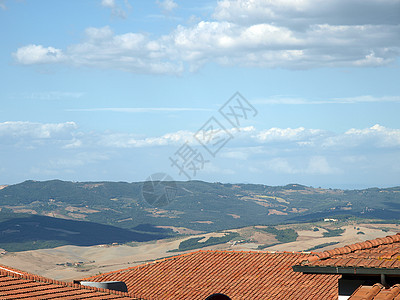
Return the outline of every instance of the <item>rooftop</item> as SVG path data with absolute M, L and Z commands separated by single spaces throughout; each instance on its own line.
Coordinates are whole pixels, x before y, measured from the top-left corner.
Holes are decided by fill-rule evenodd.
M 58 281 L 35 275 L 4 266 L 0 266 L 0 299 L 57 299 L 101 299 L 136 299 L 131 297 L 126 293 L 83 286 L 75 284 Z
M 384 300 L 399 300 L 400 298 L 400 285 L 398 284 L 395 285 L 390 288 L 387 289 L 381 284 L 378 283 L 372 286 L 360 286 L 351 296 L 348 300 L 374 300 L 372 299 L 379 300 L 377 299 Z
M 311 273 L 340 274 L 391 274 L 400 275 L 400 234 L 394 235 L 349 245 L 320 253 L 316 253 L 301 260 L 299 264 L 293 268 L 296 271 Z
M 236 300 L 245 299 L 337 299 L 338 295 L 338 281 L 339 275 L 305 274 L 294 272 L 292 266 L 314 255 L 302 253 L 283 252 L 275 253 L 260 251 L 208 251 L 201 250 L 194 252 L 176 256 L 129 268 L 90 277 L 82 280 L 93 281 L 124 281 L 128 288 L 128 293 L 137 297 L 142 297 L 148 299 L 203 299 L 214 293 L 223 293 Z

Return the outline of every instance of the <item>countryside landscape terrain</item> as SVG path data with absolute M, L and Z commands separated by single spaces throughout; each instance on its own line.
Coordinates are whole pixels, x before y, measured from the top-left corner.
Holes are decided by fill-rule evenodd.
M 169 205 L 159 208 L 150 206 L 142 197 L 142 182 L 71 182 L 53 180 L 44 182 L 32 181 L 1 187 L 0 194 L 0 246 L 3 250 L 0 259 L 0 263 L 52 278 L 69 280 L 131 266 L 161 258 L 200 249 L 291 251 L 320 251 L 360 241 L 397 233 L 400 229 L 397 217 L 400 212 L 400 187 L 357 190 L 325 189 L 293 184 L 282 186 L 270 186 L 258 184 L 234 184 L 210 183 L 198 181 L 176 182 L 176 197 Z

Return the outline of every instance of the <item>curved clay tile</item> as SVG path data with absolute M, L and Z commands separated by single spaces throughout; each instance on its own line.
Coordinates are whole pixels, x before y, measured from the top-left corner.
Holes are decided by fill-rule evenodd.
M 352 252 L 351 248 L 347 245 L 339 249 L 342 249 L 342 253 L 344 254 L 348 254 L 348 253 Z
M 394 242 L 394 238 L 393 237 L 395 236 L 386 236 L 386 238 L 387 238 L 391 241 L 388 243 L 393 243 Z
M 398 245 L 398 244 L 400 241 L 400 235 L 394 235 L 389 237 L 392 239 L 392 244 L 397 245 Z
M 356 245 L 354 244 L 350 245 L 347 246 L 351 249 L 352 252 L 358 249 Z
M 375 296 L 380 290 L 384 289 L 384 286 L 382 284 L 378 283 L 374 284 L 372 289 L 375 293 Z
M 365 247 L 364 243 L 358 243 L 354 244 L 354 245 L 356 249 L 356 250 L 360 250 L 365 249 Z
M 330 257 L 332 255 L 328 252 L 330 251 L 325 251 L 323 252 L 319 255 L 317 256 L 321 259 L 322 259 Z
M 368 246 L 368 248 L 372 248 L 373 246 L 372 242 L 370 241 L 365 241 L 365 242 Z
M 392 288 L 391 290 L 392 294 L 394 297 L 399 295 L 400 293 L 400 284 L 395 284 Z
M 329 250 L 325 252 L 330 256 L 334 256 L 332 255 L 336 254 L 334 250 Z
M 383 242 L 386 244 L 394 243 L 393 242 L 393 241 L 390 236 L 386 236 L 388 237 L 383 238 Z
M 380 245 L 384 244 L 383 238 L 377 238 L 376 240 L 379 244 Z
M 302 265 L 306 265 L 306 264 L 314 262 L 319 260 L 320 258 L 317 256 L 313 256 L 300 260 L 300 264 Z
M 335 252 L 333 253 L 337 255 L 339 254 L 342 254 L 341 248 L 336 248 L 331 251 Z
M 375 247 L 380 245 L 379 240 L 378 242 L 375 238 L 375 240 L 370 240 L 369 242 Z

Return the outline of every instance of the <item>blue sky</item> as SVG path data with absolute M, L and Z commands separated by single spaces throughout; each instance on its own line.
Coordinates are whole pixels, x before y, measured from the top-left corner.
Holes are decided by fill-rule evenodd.
M 160 0 L 156 1 L 112 0 L 80 1 L 24 1 L 0 0 L 0 78 L 1 82 L 0 97 L 0 184 L 10 184 L 29 179 L 39 180 L 58 179 L 78 181 L 143 181 L 152 173 L 165 172 L 177 180 L 197 179 L 209 181 L 261 183 L 271 185 L 298 183 L 314 186 L 352 188 L 400 185 L 400 64 L 400 0 L 394 0 L 299 0 L 242 0 L 198 1 Z M 239 126 L 232 126 L 219 110 L 237 90 L 256 110 L 241 118 Z M 227 142 L 212 156 L 196 137 L 196 133 L 207 134 L 216 141 L 221 138 Z M 218 121 L 213 127 L 208 126 L 211 117 Z

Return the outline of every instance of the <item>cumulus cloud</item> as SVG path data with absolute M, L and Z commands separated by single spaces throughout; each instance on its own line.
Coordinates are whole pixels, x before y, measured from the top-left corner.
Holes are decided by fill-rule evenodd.
M 320 137 L 326 134 L 325 131 L 317 129 L 305 129 L 303 126 L 298 128 L 288 128 L 284 129 L 280 128 L 273 128 L 265 130 L 260 131 L 256 136 L 258 140 L 263 142 L 286 141 L 309 141 L 316 137 Z
M 168 133 L 158 137 L 147 137 L 143 138 L 139 137 L 135 134 L 128 134 L 114 133 L 106 134 L 102 135 L 98 141 L 99 145 L 101 146 L 117 148 L 131 148 L 144 147 L 163 146 L 178 145 L 187 142 L 194 145 L 195 140 L 193 136 L 195 133 L 188 131 L 181 131 L 174 132 L 172 133 Z
M 63 61 L 65 57 L 64 56 L 62 50 L 51 47 L 44 47 L 41 45 L 35 45 L 31 44 L 20 48 L 13 54 L 15 59 L 20 63 L 26 65 L 34 64 L 55 63 Z
M 359 129 L 352 128 L 342 133 L 335 133 L 320 129 L 307 129 L 303 127 L 293 128 L 274 128 L 258 130 L 252 126 L 240 128 L 240 132 L 235 128 L 227 129 L 225 137 L 231 136 L 232 138 L 227 145 L 227 149 L 220 153 L 221 157 L 232 158 L 236 158 L 242 160 L 254 155 L 277 153 L 284 151 L 296 152 L 297 151 L 327 151 L 341 149 L 345 148 L 349 149 L 369 146 L 374 149 L 400 147 L 400 129 L 391 129 L 377 124 L 369 128 Z M 136 134 L 122 133 L 106 133 L 102 134 L 98 133 L 95 140 L 98 146 L 116 148 L 133 148 L 167 146 L 178 146 L 187 143 L 192 146 L 201 146 L 199 142 L 194 136 L 196 132 L 185 130 L 169 133 L 160 136 L 150 137 L 141 137 Z M 215 133 L 210 129 L 204 135 L 211 136 Z M 317 159 L 318 164 L 322 166 L 324 161 Z M 316 166 L 311 165 L 309 170 L 316 169 Z M 273 151 L 274 147 L 280 151 Z
M 369 128 L 359 129 L 353 128 L 348 130 L 343 134 L 335 136 L 330 137 L 325 140 L 322 145 L 323 147 L 346 148 L 358 147 L 363 146 L 367 146 L 375 148 L 381 148 L 400 147 L 400 129 L 395 129 L 387 128 L 378 124 L 377 124 Z
M 335 133 L 320 129 L 308 129 L 303 127 L 293 128 L 283 128 L 257 129 L 253 126 L 243 127 L 239 130 L 235 128 L 226 129 L 226 132 L 219 132 L 220 137 L 232 137 L 225 150 L 221 153 L 221 157 L 245 159 L 253 155 L 258 155 L 274 152 L 270 149 L 277 147 L 281 150 L 286 148 L 292 151 L 313 150 L 341 149 L 345 148 L 349 149 L 368 146 L 375 149 L 400 147 L 400 129 L 388 128 L 378 124 L 367 128 L 351 128 L 342 133 Z M 195 135 L 199 136 L 197 131 L 182 130 L 168 133 L 158 136 L 143 136 L 136 133 L 100 132 L 83 132 L 78 130 L 78 126 L 75 122 L 53 123 L 40 123 L 17 121 L 0 122 L 0 140 L 24 140 L 28 141 L 36 140 L 63 141 L 62 148 L 69 149 L 85 147 L 126 148 L 136 148 L 166 146 L 177 146 L 187 143 L 192 146 L 201 146 Z M 204 131 L 204 135 L 212 137 L 216 133 L 214 129 Z
M 87 28 L 85 31 L 85 39 L 82 43 L 69 46 L 65 55 L 60 55 L 59 61 L 63 60 L 65 62 L 77 66 L 85 66 L 99 68 L 111 68 L 138 73 L 151 73 L 156 74 L 175 73 L 179 73 L 183 71 L 183 63 L 175 60 L 168 60 L 166 51 L 163 45 L 158 41 L 152 41 L 144 33 L 128 33 L 120 35 L 115 35 L 110 27 L 106 26 L 101 28 Z M 24 64 L 31 63 L 41 63 L 48 58 L 41 56 L 29 56 L 24 47 L 17 50 L 14 55 L 17 61 Z M 43 49 L 43 46 L 35 46 L 31 45 L 30 48 L 34 47 Z M 56 62 L 56 60 L 52 61 L 48 60 L 48 62 Z
M 381 66 L 393 63 L 400 54 L 400 27 L 398 15 L 400 0 L 358 0 L 354 1 L 336 0 L 318 1 L 304 0 L 298 1 L 276 0 L 271 1 L 257 0 L 224 0 L 217 3 L 211 20 L 198 22 L 190 26 L 179 25 L 168 34 L 152 39 L 147 34 L 131 32 L 122 34 L 114 34 L 110 28 L 89 28 L 86 32 L 87 38 L 79 44 L 72 45 L 63 50 L 39 45 L 30 45 L 19 48 L 14 54 L 16 61 L 22 64 L 49 63 L 66 63 L 74 65 L 118 69 L 136 73 L 178 74 L 184 71 L 186 66 L 188 70 L 194 70 L 211 61 L 225 66 L 238 66 L 302 68 L 353 66 L 358 67 Z M 158 2 L 167 10 L 171 10 L 177 6 L 173 0 Z M 115 0 L 103 0 L 103 5 L 111 8 L 115 6 Z

